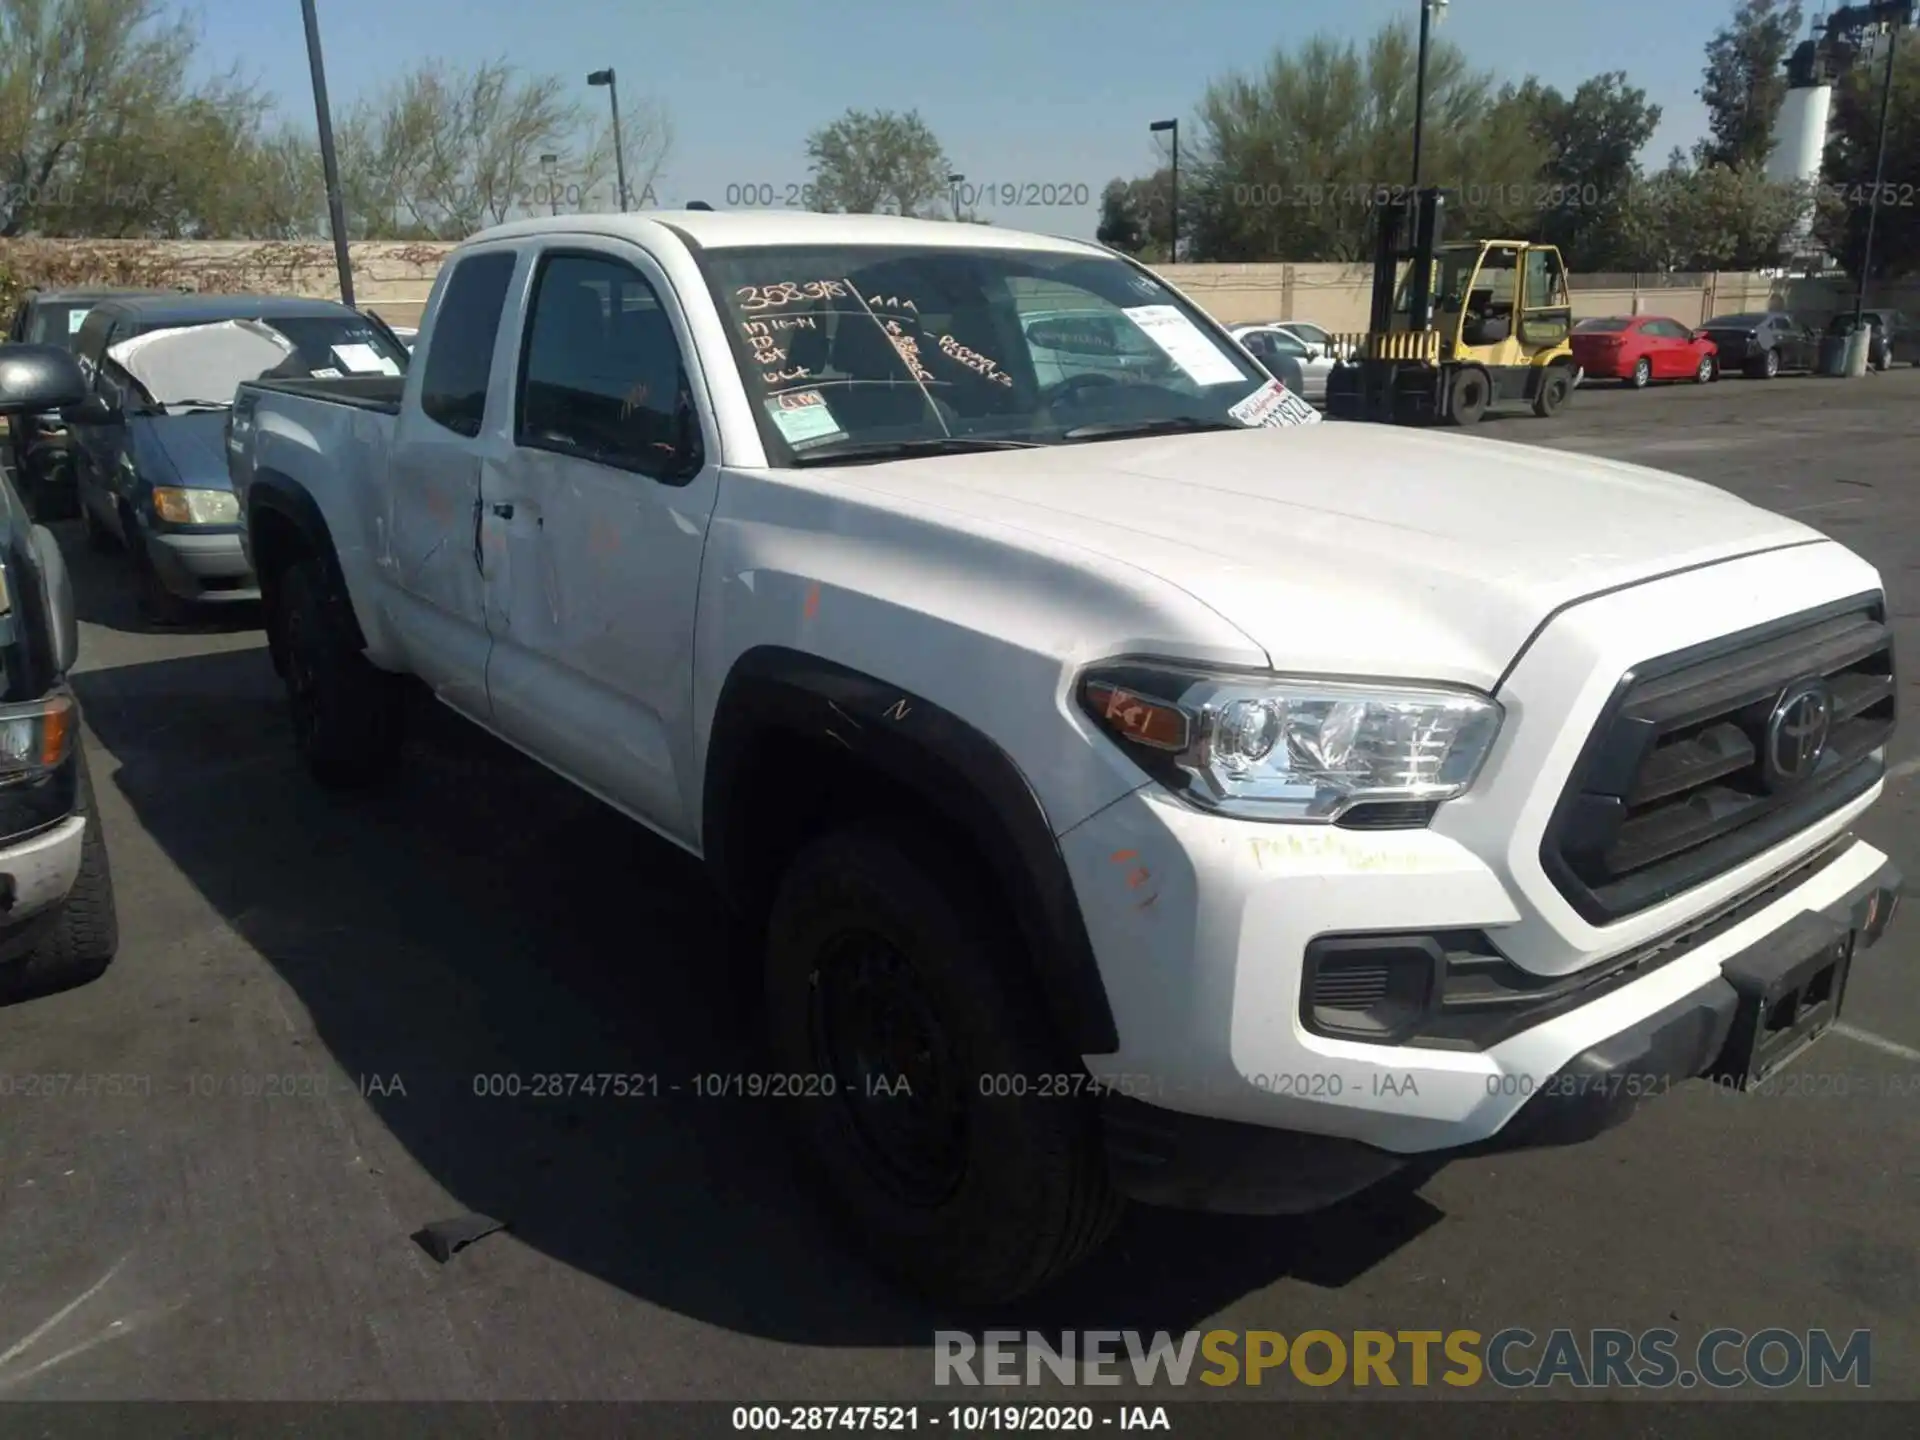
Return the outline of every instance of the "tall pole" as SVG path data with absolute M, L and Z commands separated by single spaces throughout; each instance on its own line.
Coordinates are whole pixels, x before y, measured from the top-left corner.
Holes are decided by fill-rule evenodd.
M 1896 22 L 1890 26 L 1887 62 L 1880 108 L 1874 185 L 1870 201 L 1869 218 L 1854 311 L 1857 330 L 1864 302 L 1864 293 L 1870 274 L 1874 239 L 1883 178 L 1890 103 L 1893 86 L 1895 61 L 1901 26 Z
M 947 176 L 950 187 L 950 195 L 954 222 L 958 223 L 961 217 L 960 202 L 960 187 L 966 178 L 962 173 L 951 173 Z
M 1178 119 L 1151 122 L 1149 129 L 1151 133 L 1171 132 L 1170 236 L 1169 263 L 1176 263 L 1179 234 L 1178 177 Z
M 355 308 L 355 302 L 343 198 L 339 177 L 315 4 L 315 0 L 302 0 L 303 14 L 332 234 L 342 304 Z
M 550 215 L 558 216 L 558 189 L 557 176 L 558 154 L 548 153 L 540 156 L 540 163 L 547 182 L 550 199 Z
M 629 198 L 624 159 L 624 146 L 622 141 L 616 75 L 612 67 L 589 73 L 587 80 L 590 86 L 605 86 L 609 89 L 620 211 L 625 212 L 629 207 Z
M 1427 73 L 1430 48 L 1431 28 L 1433 6 L 1430 0 L 1421 0 L 1421 11 L 1417 67 L 1411 189 L 1417 194 L 1421 181 L 1422 154 Z

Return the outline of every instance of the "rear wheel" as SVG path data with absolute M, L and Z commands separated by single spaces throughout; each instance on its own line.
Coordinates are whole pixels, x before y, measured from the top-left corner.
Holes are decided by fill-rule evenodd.
M 1650 358 L 1642 356 L 1635 363 L 1628 382 L 1633 388 L 1644 389 L 1650 384 L 1652 377 L 1652 367 Z
M 313 778 L 328 789 L 359 788 L 382 778 L 397 762 L 401 739 L 404 698 L 398 679 L 374 666 L 355 643 L 344 598 L 332 592 L 319 562 L 307 560 L 292 566 L 279 581 L 279 623 L 285 658 L 284 678 L 296 748 Z
M 85 755 L 79 756 L 79 805 L 85 818 L 78 875 L 47 935 L 23 957 L 0 965 L 0 1002 L 9 1003 L 74 988 L 92 981 L 104 973 L 117 954 L 118 938 L 117 915 L 109 857 Z
M 1445 418 L 1449 424 L 1462 427 L 1476 424 L 1483 416 L 1490 400 L 1490 380 L 1483 370 L 1471 367 L 1458 371 L 1450 384 Z
M 1557 365 L 1550 368 L 1542 379 L 1540 387 L 1533 403 L 1534 415 L 1543 418 L 1549 418 L 1562 407 L 1571 394 L 1572 388 L 1571 376 L 1565 367 Z
M 1104 1242 L 1122 1207 L 1108 1181 L 1093 1101 L 1087 1092 L 1039 1095 L 1040 1077 L 1078 1074 L 1079 1063 L 1055 1040 L 1025 976 L 1010 960 L 1019 942 L 988 888 L 972 879 L 966 856 L 912 827 L 874 825 L 833 832 L 805 847 L 782 881 L 768 927 L 766 989 L 769 1042 L 776 1071 L 800 1078 L 802 1098 L 791 1103 L 800 1157 L 840 1221 L 879 1270 L 943 1304 L 1007 1302 L 1046 1285 Z

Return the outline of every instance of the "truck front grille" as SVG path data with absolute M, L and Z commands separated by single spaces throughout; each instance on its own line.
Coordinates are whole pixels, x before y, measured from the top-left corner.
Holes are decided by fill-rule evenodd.
M 1794 835 L 1869 790 L 1884 774 L 1880 751 L 1895 727 L 1896 689 L 1893 647 L 1881 597 L 1870 595 L 1637 665 L 1623 680 L 1578 761 L 1542 843 L 1541 862 L 1558 889 L 1589 923 L 1610 924 L 1700 885 Z

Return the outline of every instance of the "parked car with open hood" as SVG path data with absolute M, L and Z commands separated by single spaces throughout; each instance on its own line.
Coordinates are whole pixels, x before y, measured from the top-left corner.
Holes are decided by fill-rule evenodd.
M 123 547 L 132 560 L 144 607 L 152 619 L 173 624 L 186 618 L 192 604 L 258 600 L 258 591 L 240 542 L 238 514 L 225 460 L 225 425 L 237 384 L 263 376 L 401 375 L 410 356 L 382 322 L 334 302 L 289 297 L 173 295 L 116 299 L 95 306 L 80 328 L 77 355 L 92 391 L 73 417 L 76 487 L 82 524 L 95 548 Z

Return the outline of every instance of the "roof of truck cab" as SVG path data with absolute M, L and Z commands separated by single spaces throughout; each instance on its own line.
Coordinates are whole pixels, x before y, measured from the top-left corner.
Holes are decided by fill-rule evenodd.
M 129 295 L 102 302 L 98 309 L 139 316 L 142 320 L 169 324 L 241 319 L 359 314 L 336 301 L 308 297 L 235 294 L 163 294 Z
M 824 213 L 798 210 L 773 209 L 741 211 L 650 210 L 642 213 L 577 214 L 515 221 L 477 233 L 467 244 L 550 234 L 585 234 L 626 238 L 643 242 L 657 240 L 663 228 L 675 231 L 704 249 L 718 249 L 796 245 L 891 245 L 986 249 L 1042 250 L 1092 256 L 1109 255 L 1103 247 L 1084 241 L 995 226 L 881 215 Z

